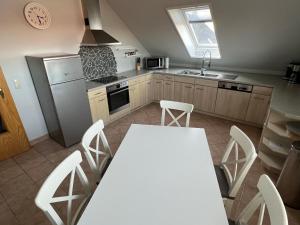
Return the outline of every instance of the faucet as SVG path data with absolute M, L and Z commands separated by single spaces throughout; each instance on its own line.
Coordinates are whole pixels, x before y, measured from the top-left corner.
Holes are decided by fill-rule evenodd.
M 209 69 L 211 66 L 211 52 L 210 50 L 206 50 L 203 54 L 202 58 L 201 67 L 201 76 L 204 76 L 204 71 L 206 70 L 205 66 L 205 62 L 208 62 L 207 68 Z M 209 60 L 206 60 L 206 56 L 208 52 L 209 56 Z

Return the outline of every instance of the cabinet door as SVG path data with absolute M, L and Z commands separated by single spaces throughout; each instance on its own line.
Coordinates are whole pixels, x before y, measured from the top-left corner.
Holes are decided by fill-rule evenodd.
M 144 106 L 146 103 L 146 82 L 144 81 L 138 84 L 139 92 L 140 102 L 140 106 Z
M 182 91 L 183 83 L 178 82 L 174 82 L 174 101 L 176 101 L 181 102 L 182 100 Z
M 105 95 L 101 95 L 103 96 L 98 96 L 93 98 L 89 98 L 92 117 L 93 122 L 95 122 L 101 119 L 105 122 L 108 122 L 109 120 L 109 111 L 108 107 L 107 96 Z
M 251 122 L 262 125 L 264 123 L 269 106 L 270 100 L 270 96 L 263 95 L 257 94 L 252 94 L 251 97 L 247 113 L 246 117 L 246 121 Z
M 215 105 L 217 94 L 217 88 L 205 86 L 196 85 L 195 88 L 194 97 L 194 101 L 195 109 L 208 112 L 214 112 Z
M 166 100 L 173 100 L 174 98 L 174 82 L 172 81 L 164 81 L 163 92 L 163 99 Z
M 159 101 L 162 99 L 163 95 L 163 81 L 161 80 L 154 80 L 154 89 L 153 87 L 154 91 L 154 100 Z
M 153 100 L 153 92 L 154 94 L 153 89 L 153 80 L 150 80 L 146 81 L 146 104 L 148 104 L 152 102 Z
M 187 103 L 193 104 L 191 103 L 193 103 L 194 93 L 194 85 L 192 84 L 187 84 L 183 83 L 182 90 L 182 97 L 181 95 L 182 102 Z
M 222 89 L 218 89 L 217 96 L 215 111 L 215 113 L 235 119 L 241 120 L 245 120 L 246 115 L 249 102 L 250 98 L 250 93 Z
M 130 86 L 129 90 L 130 104 L 130 109 L 133 110 L 139 107 L 140 107 L 140 101 L 141 103 L 140 99 L 139 88 L 139 84 L 135 84 L 135 85 Z

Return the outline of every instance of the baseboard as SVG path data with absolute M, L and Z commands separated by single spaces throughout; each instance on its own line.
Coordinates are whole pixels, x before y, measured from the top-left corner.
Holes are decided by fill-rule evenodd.
M 30 145 L 33 146 L 39 143 L 48 139 L 49 139 L 49 135 L 47 134 L 45 135 L 44 135 L 35 139 L 34 139 L 30 141 Z

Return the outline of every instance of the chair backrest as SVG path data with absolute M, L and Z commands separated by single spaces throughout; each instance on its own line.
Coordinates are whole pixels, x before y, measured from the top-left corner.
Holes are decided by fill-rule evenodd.
M 224 170 L 227 180 L 229 184 L 229 197 L 235 197 L 240 187 L 246 176 L 257 156 L 255 148 L 252 142 L 248 136 L 236 126 L 232 126 L 230 130 L 230 135 L 231 137 L 227 145 L 226 150 L 221 162 L 221 166 Z M 239 158 L 239 147 L 244 153 L 244 158 Z M 234 148 L 234 160 L 230 160 L 229 157 Z M 233 166 L 233 175 L 228 166 Z M 239 169 L 239 164 L 242 164 L 241 168 Z
M 165 114 L 166 110 L 173 120 L 166 126 L 172 126 L 175 122 L 177 126 L 181 127 L 180 123 L 177 121 L 181 118 L 186 114 L 187 114 L 186 119 L 186 127 L 189 127 L 190 117 L 191 112 L 193 111 L 194 105 L 186 103 L 172 101 L 162 100 L 159 102 L 162 109 L 161 125 L 164 126 L 165 124 Z M 175 110 L 184 111 L 177 117 L 175 117 L 170 110 Z
M 98 120 L 100 121 L 95 122 L 85 133 L 82 139 L 82 145 L 88 162 L 97 179 L 101 176 L 104 169 L 108 160 L 112 158 L 113 156 L 111 152 L 110 148 L 105 135 L 103 131 L 104 125 L 103 120 Z M 91 147 L 92 143 L 95 138 L 96 138 L 95 148 Z M 100 150 L 100 139 L 102 143 L 104 148 Z
M 257 187 L 259 191 L 257 195 L 253 198 L 243 210 L 239 216 L 238 221 L 240 225 L 248 224 L 248 222 L 259 207 L 260 208 L 257 225 L 262 225 L 264 217 L 265 207 L 266 206 L 269 214 L 271 225 L 288 225 L 288 221 L 286 212 L 285 207 L 279 194 L 275 186 L 267 175 L 263 174 L 260 178 L 258 182 Z
M 41 187 L 35 199 L 35 203 L 46 215 L 53 225 L 63 225 L 65 224 L 61 218 L 54 209 L 52 204 L 62 202 L 67 202 L 67 218 L 66 225 L 73 225 L 78 218 L 77 218 L 87 200 L 88 200 L 91 194 L 91 190 L 86 176 L 80 165 L 82 161 L 81 153 L 78 149 L 61 162 L 52 172 L 45 181 Z M 70 180 L 68 194 L 67 196 L 62 196 L 56 197 L 54 196 L 58 188 L 70 174 Z M 75 175 L 77 175 L 81 184 L 83 188 L 83 194 L 74 194 L 73 190 L 74 188 L 74 183 Z M 73 216 L 72 214 L 72 202 L 75 200 L 81 200 L 81 202 Z

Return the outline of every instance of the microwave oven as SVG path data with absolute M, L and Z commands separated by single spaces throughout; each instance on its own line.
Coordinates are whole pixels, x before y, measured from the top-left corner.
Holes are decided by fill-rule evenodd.
M 169 68 L 169 58 L 165 57 L 146 57 L 148 58 L 144 58 L 144 68 L 147 69 L 151 70 L 152 69 L 158 69 Z

